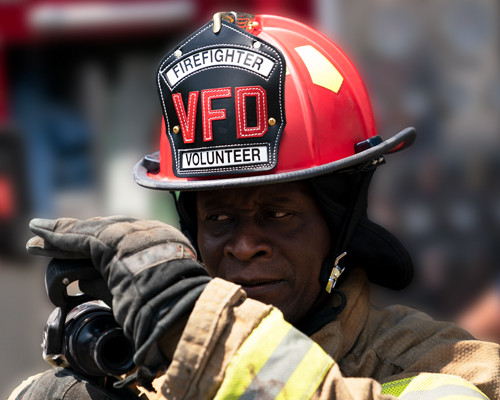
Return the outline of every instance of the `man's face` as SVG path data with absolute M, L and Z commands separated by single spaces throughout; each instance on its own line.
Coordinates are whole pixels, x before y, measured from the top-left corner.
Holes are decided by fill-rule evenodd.
M 203 191 L 197 192 L 198 244 L 203 261 L 211 277 L 218 277 L 241 285 L 249 297 L 277 307 L 282 311 L 287 321 L 295 323 L 304 317 L 314 304 L 321 290 L 319 276 L 322 263 L 328 254 L 330 245 L 330 233 L 328 227 L 316 202 L 310 193 L 308 185 L 303 182 L 288 183 L 238 189 Z

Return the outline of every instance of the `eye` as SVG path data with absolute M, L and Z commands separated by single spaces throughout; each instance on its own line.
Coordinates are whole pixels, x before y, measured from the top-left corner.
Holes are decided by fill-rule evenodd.
M 227 215 L 221 214 L 213 214 L 207 216 L 206 220 L 213 221 L 225 221 L 229 220 L 229 217 Z
M 286 212 L 274 211 L 268 211 L 266 214 L 267 217 L 272 218 L 282 218 L 290 214 Z

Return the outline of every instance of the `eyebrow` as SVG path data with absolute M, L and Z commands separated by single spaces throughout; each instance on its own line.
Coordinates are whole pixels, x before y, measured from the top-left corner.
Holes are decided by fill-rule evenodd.
M 273 203 L 271 204 L 287 205 L 291 205 L 295 203 L 286 196 L 276 195 L 278 196 L 266 196 L 266 200 L 258 202 L 259 205 Z M 196 203 L 204 208 L 215 208 L 220 207 L 231 206 L 232 203 L 217 199 L 206 199 Z
M 283 196 L 279 196 L 273 197 L 275 196 L 270 196 L 270 197 L 267 201 L 267 202 L 283 204 L 294 204 L 294 202 L 287 197 Z
M 205 196 L 205 198 L 201 200 L 199 196 L 197 194 L 195 205 L 196 203 L 196 208 L 197 210 L 199 206 L 203 206 L 205 208 L 212 208 L 227 205 L 220 200 L 222 198 L 223 200 L 224 196 L 223 195 L 219 195 L 211 197 L 207 199 Z

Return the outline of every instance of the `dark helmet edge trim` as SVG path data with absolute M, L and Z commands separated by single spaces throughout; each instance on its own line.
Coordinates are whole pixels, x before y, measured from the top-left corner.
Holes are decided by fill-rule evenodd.
M 388 153 L 392 149 L 406 141 L 413 142 L 416 135 L 415 128 L 409 127 L 376 146 L 357 154 L 321 166 L 295 171 L 271 175 L 221 179 L 176 182 L 174 181 L 159 181 L 148 177 L 146 168 L 144 165 L 144 158 L 135 165 L 133 175 L 137 184 L 150 189 L 177 191 L 192 191 L 220 189 L 280 183 L 304 179 L 355 166 Z

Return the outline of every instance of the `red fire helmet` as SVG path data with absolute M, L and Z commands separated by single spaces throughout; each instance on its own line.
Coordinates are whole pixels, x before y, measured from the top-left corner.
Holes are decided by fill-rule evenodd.
M 213 20 L 189 37 L 163 58 L 158 71 L 158 85 L 164 116 L 162 125 L 160 151 L 143 158 L 134 168 L 134 178 L 138 184 L 145 187 L 175 191 L 198 190 L 267 184 L 304 179 L 369 163 L 377 163 L 384 154 L 406 147 L 414 141 L 414 128 L 407 128 L 386 141 L 377 136 L 371 105 L 364 85 L 354 65 L 333 42 L 312 28 L 296 21 L 279 16 L 217 13 Z
M 330 254 L 322 265 L 320 280 L 329 292 L 334 284 L 337 263 L 346 253 L 350 255 L 341 261 L 346 266 L 365 265 L 369 279 L 376 284 L 400 290 L 411 281 L 413 268 L 410 256 L 394 236 L 368 219 L 366 213 L 368 187 L 375 168 L 384 162 L 384 155 L 412 144 L 416 131 L 409 127 L 384 142 L 377 134 L 370 102 L 365 87 L 354 65 L 338 47 L 327 38 L 313 29 L 296 21 L 276 16 L 229 13 L 216 13 L 214 19 L 187 38 L 163 58 L 158 69 L 157 81 L 163 113 L 160 151 L 143 158 L 134 168 L 134 178 L 138 184 L 149 188 L 183 192 L 176 203 L 184 232 L 196 246 L 197 228 L 194 191 L 271 184 L 306 179 L 333 233 Z

